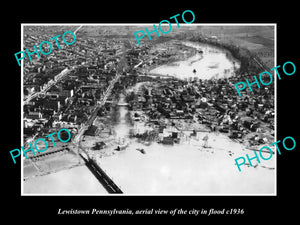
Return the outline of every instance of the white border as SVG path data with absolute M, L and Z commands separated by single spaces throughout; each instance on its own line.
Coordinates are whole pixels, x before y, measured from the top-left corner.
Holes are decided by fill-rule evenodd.
M 24 106 L 23 102 L 24 98 L 23 91 L 23 67 L 24 69 L 23 59 L 21 62 L 21 142 L 21 146 L 24 146 L 23 140 L 25 139 L 23 138 L 24 132 L 24 128 L 23 115 L 24 117 L 23 110 L 23 106 Z M 24 180 L 23 181 L 24 176 L 23 171 L 23 160 L 24 156 L 25 155 L 21 154 L 21 195 L 26 195 L 23 192 L 24 188 L 23 184 Z M 21 52 L 24 48 L 23 43 L 23 36 L 24 38 L 23 29 L 24 24 L 21 24 Z
M 218 194 L 168 194 L 111 194 L 40 194 L 24 193 L 23 178 L 24 177 L 23 170 L 23 161 L 24 157 L 22 154 L 21 165 L 21 196 L 120 196 L 182 196 L 277 196 L 277 151 L 275 157 L 275 193 L 267 194 Z M 127 24 L 119 23 L 58 23 L 21 23 L 21 52 L 24 48 L 23 43 L 23 27 L 26 26 L 150 26 L 154 23 L 125 23 Z M 195 23 L 189 24 L 181 23 L 180 26 L 274 26 L 274 66 L 278 65 L 277 64 L 277 23 L 214 23 Z M 21 143 L 23 147 L 23 104 L 23 68 L 24 64 L 22 60 L 21 65 L 21 127 Z M 275 142 L 277 139 L 277 76 L 273 76 L 275 77 L 274 99 L 275 103 Z M 163 26 L 167 26 L 169 24 L 162 24 Z M 173 25 L 177 23 L 171 23 Z

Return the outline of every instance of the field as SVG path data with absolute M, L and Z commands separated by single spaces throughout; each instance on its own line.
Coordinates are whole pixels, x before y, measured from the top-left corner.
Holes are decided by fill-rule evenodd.
M 275 37 L 274 26 L 246 26 L 240 25 L 212 26 L 208 24 L 207 26 L 193 24 L 190 26 L 183 24 L 179 28 L 174 24 L 170 33 L 166 34 L 161 34 L 158 38 L 154 32 L 151 36 L 152 40 L 150 41 L 146 34 L 141 40 L 154 43 L 160 39 L 165 40 L 175 39 L 179 38 L 182 39 L 201 35 L 209 38 L 215 36 L 220 42 L 232 44 L 246 49 L 260 57 L 265 64 L 269 67 L 275 66 L 274 61 Z M 101 36 L 126 37 L 132 43 L 137 44 L 137 43 L 134 37 L 134 32 L 141 30 L 145 31 L 145 27 L 152 31 L 151 24 L 136 26 L 90 26 L 82 27 L 80 33 L 90 36 Z
M 206 36 L 216 36 L 220 42 L 228 43 L 247 49 L 252 53 L 256 54 L 268 67 L 274 67 L 274 55 L 275 55 L 274 51 L 276 42 L 274 42 L 275 38 L 274 26 L 199 26 L 198 29 L 199 35 L 202 34 Z

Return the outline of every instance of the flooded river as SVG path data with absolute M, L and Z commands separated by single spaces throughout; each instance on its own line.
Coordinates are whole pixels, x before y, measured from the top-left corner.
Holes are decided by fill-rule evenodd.
M 105 189 L 94 176 L 85 165 L 72 168 L 47 175 L 35 177 L 24 182 L 24 186 L 23 190 L 24 194 L 28 194 L 65 195 L 76 195 L 99 194 L 107 194 L 107 191 Z
M 117 122 L 113 128 L 116 139 L 120 140 L 120 144 L 128 144 L 124 151 L 117 151 L 112 156 L 95 158 L 99 164 L 121 189 L 126 194 L 252 194 L 272 194 L 275 190 L 275 170 L 262 168 L 259 164 L 256 168 L 244 166 L 243 172 L 239 172 L 234 163 L 234 158 L 245 154 L 245 149 L 243 145 L 234 142 L 224 135 L 215 133 L 203 133 L 199 140 L 208 134 L 210 149 L 204 149 L 201 141 L 190 140 L 172 146 L 155 143 L 146 146 L 134 139 L 129 139 L 129 130 L 133 127 L 128 118 L 128 109 L 125 103 L 125 96 L 121 93 L 116 112 L 118 116 Z M 198 77 L 202 79 L 219 78 L 232 76 L 234 72 L 240 65 L 238 61 L 234 59 L 228 51 L 208 45 L 188 42 L 184 44 L 197 48 L 199 53 L 189 59 L 168 65 L 161 66 L 151 71 L 153 73 L 174 76 L 181 79 L 186 79 L 190 77 Z M 84 165 L 76 168 L 37 178 L 25 182 L 25 192 L 29 193 L 94 194 L 103 194 L 107 193 Z M 270 168 L 274 167 L 274 156 L 271 160 L 263 162 Z M 137 90 L 141 82 L 131 89 Z M 144 154 L 136 149 L 145 149 Z
M 118 138 L 123 138 L 129 143 L 126 149 L 108 157 L 97 158 L 97 161 L 101 167 L 112 178 L 125 194 L 151 194 L 160 195 L 195 194 L 270 194 L 274 192 L 275 173 L 273 169 L 266 169 L 259 166 L 254 169 L 253 167 L 243 168 L 243 173 L 239 172 L 234 164 L 234 158 L 245 153 L 245 148 L 242 144 L 234 142 L 225 135 L 221 134 L 204 132 L 199 135 L 199 140 L 189 139 L 178 144 L 170 145 L 165 145 L 154 142 L 148 145 L 139 142 L 135 139 L 128 139 L 129 130 L 132 126 L 127 119 L 128 111 L 127 106 L 119 106 L 117 111 L 120 116 L 119 123 L 115 127 L 115 132 Z M 202 139 L 206 134 L 209 139 L 209 146 L 212 148 L 204 149 Z M 274 167 L 274 161 L 270 160 L 268 163 L 269 168 Z M 120 103 L 124 103 L 124 98 L 121 94 Z M 144 149 L 144 154 L 137 150 L 139 149 Z
M 165 75 L 173 76 L 180 79 L 189 79 L 195 77 L 202 79 L 221 78 L 225 78 L 229 77 L 233 75 L 236 69 L 240 67 L 239 61 L 232 57 L 231 53 L 229 51 L 210 45 L 201 43 L 187 42 L 182 43 L 186 45 L 197 49 L 198 53 L 192 57 L 188 58 L 187 60 L 181 61 L 176 62 L 169 65 L 163 65 L 156 68 L 150 71 L 150 73 Z
M 203 132 L 199 137 L 200 141 L 206 134 L 209 139 L 210 149 L 203 149 L 203 142 L 189 139 L 173 146 L 160 144 L 154 142 L 149 145 L 145 145 L 139 142 L 135 139 L 128 139 L 129 130 L 132 126 L 126 118 L 128 114 L 128 110 L 126 106 L 119 106 L 118 109 L 120 117 L 119 122 L 115 127 L 116 136 L 129 140 L 129 144 L 125 150 L 109 157 L 104 157 L 97 160 L 101 166 L 113 179 L 121 188 L 125 194 L 228 194 L 270 194 L 274 193 L 275 174 L 273 169 L 266 169 L 259 166 L 255 169 L 251 167 L 245 168 L 242 174 L 239 172 L 234 164 L 234 156 L 245 155 L 245 148 L 242 144 L 234 142 L 225 135 L 220 134 Z M 153 70 L 152 73 L 174 76 L 181 79 L 186 79 L 190 77 L 199 77 L 204 79 L 228 77 L 233 75 L 235 70 L 240 66 L 239 62 L 233 58 L 228 51 L 208 45 L 186 42 L 185 44 L 197 48 L 199 53 L 185 61 L 176 62 L 171 65 L 164 65 Z M 274 160 L 268 162 L 270 168 L 274 168 Z M 139 83 L 132 89 L 136 91 L 141 84 Z M 124 97 L 122 94 L 119 103 L 124 103 Z M 145 154 L 136 150 L 143 149 Z
M 118 122 L 117 123 L 114 127 L 114 130 L 117 137 L 117 139 L 124 140 L 122 139 L 128 138 L 129 134 L 129 130 L 131 126 L 129 122 L 129 113 L 127 107 L 128 106 L 122 106 L 122 104 L 126 103 L 125 99 L 125 95 L 121 93 L 119 96 L 119 100 L 118 104 L 121 105 L 117 107 L 118 118 Z

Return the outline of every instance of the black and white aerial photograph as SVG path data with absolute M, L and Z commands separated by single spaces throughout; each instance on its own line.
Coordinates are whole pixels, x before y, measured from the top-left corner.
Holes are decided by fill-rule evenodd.
M 172 30 L 168 33 L 169 26 L 166 22 L 160 27 L 166 32 L 154 31 L 153 23 L 127 24 L 58 24 L 21 24 L 22 51 L 26 53 L 20 61 L 22 74 L 22 99 L 21 103 L 22 145 L 26 151 L 27 158 L 22 156 L 21 165 L 22 182 L 21 189 L 23 195 L 145 195 L 276 195 L 276 148 L 272 146 L 273 156 L 268 160 L 247 159 L 246 154 L 253 159 L 260 149 L 276 141 L 276 126 L 275 81 L 267 85 L 252 84 L 252 91 L 247 85 L 239 96 L 235 84 L 239 82 L 255 81 L 253 77 L 276 66 L 276 24 L 196 24 L 172 23 Z M 244 156 L 244 163 L 238 167 L 236 159 Z M 266 151 L 262 154 L 267 159 L 272 152 Z

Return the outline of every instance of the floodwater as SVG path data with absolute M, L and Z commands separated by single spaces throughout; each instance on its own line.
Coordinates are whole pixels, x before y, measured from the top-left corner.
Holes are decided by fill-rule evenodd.
M 198 53 L 184 61 L 180 61 L 167 65 L 163 65 L 156 68 L 150 71 L 150 73 L 156 74 L 173 76 L 180 79 L 186 79 L 197 78 L 201 79 L 222 78 L 226 78 L 232 76 L 237 69 L 240 68 L 240 62 L 234 58 L 232 56 L 230 52 L 224 49 L 220 48 L 210 45 L 201 43 L 187 42 L 182 43 L 186 45 L 197 49 Z
M 126 117 L 128 111 L 126 107 L 120 105 L 120 123 L 115 126 L 117 135 L 130 141 L 127 148 L 109 157 L 98 158 L 97 161 L 106 172 L 116 183 L 125 194 L 135 194 L 142 195 L 147 194 L 164 195 L 201 194 L 199 195 L 212 194 L 275 194 L 275 172 L 274 168 L 275 162 L 273 158 L 260 164 L 255 164 L 255 168 L 244 166 L 241 173 L 237 170 L 234 159 L 238 157 L 243 156 L 247 153 L 250 155 L 254 152 L 247 151 L 243 145 L 239 143 L 235 143 L 226 136 L 222 134 L 204 132 L 199 134 L 196 139 L 187 138 L 179 144 L 174 144 L 173 146 L 154 143 L 150 145 L 145 145 L 136 141 L 136 139 L 128 139 L 128 135 L 131 125 L 127 122 Z M 203 136 L 208 135 L 208 144 L 209 148 L 203 148 Z M 136 149 L 144 149 L 144 154 Z
M 127 107 L 122 106 L 118 106 L 118 111 L 119 115 L 118 122 L 114 127 L 114 129 L 117 139 L 121 139 L 122 140 L 129 137 L 129 130 L 131 126 L 128 121 L 128 111 Z M 121 104 L 126 103 L 124 94 L 121 93 L 120 95 L 119 102 L 117 103 Z
M 234 159 L 246 155 L 244 154 L 255 155 L 252 151 L 246 150 L 243 145 L 234 142 L 224 135 L 215 133 L 207 133 L 199 134 L 197 140 L 187 138 L 184 142 L 171 146 L 155 143 L 148 146 L 139 143 L 134 139 L 129 139 L 129 131 L 132 126 L 127 118 L 128 110 L 126 106 L 118 106 L 117 112 L 119 116 L 118 121 L 114 128 L 115 133 L 121 144 L 128 143 L 128 148 L 108 157 L 96 158 L 99 164 L 121 189 L 126 194 L 172 194 L 198 194 L 202 195 L 209 194 L 275 194 L 275 157 L 254 166 L 256 167 L 242 166 L 242 172 L 238 171 Z M 239 68 L 239 62 L 231 57 L 229 52 L 212 46 L 185 42 L 185 44 L 196 48 L 204 53 L 199 53 L 185 61 L 177 62 L 170 65 L 161 66 L 150 72 L 154 73 L 174 76 L 181 79 L 186 79 L 190 77 L 198 77 L 202 79 L 219 78 L 232 76 L 235 69 Z M 85 166 L 80 166 L 75 168 L 44 176 L 31 179 L 24 183 L 24 193 L 69 194 L 108 194 Z M 205 135 L 209 137 L 208 142 L 209 148 L 203 148 L 202 140 Z M 119 103 L 124 103 L 125 97 L 121 93 Z M 144 154 L 136 149 L 145 149 Z M 133 89 L 136 89 L 142 84 L 138 83 Z
M 227 194 L 233 195 L 242 194 L 275 194 L 275 183 L 274 156 L 271 160 L 262 162 L 254 167 L 242 166 L 242 172 L 238 171 L 234 159 L 241 156 L 245 156 L 245 154 L 254 155 L 254 153 L 245 151 L 242 145 L 233 142 L 223 135 L 218 136 L 214 133 L 209 133 L 209 144 L 211 148 L 204 149 L 201 142 L 194 142 L 178 144 L 173 146 L 168 146 L 156 143 L 146 146 L 140 143 L 134 143 L 129 145 L 127 149 L 112 156 L 103 158 L 97 160 L 101 166 L 118 185 L 125 194 L 152 195 L 212 195 L 216 194 L 220 195 Z M 144 155 L 135 148 L 143 148 L 146 152 Z
M 89 170 L 85 165 L 72 168 L 47 175 L 41 176 L 36 177 L 23 182 L 24 188 L 23 190 L 24 194 L 39 194 L 72 195 L 100 194 L 107 194 L 107 192 L 104 188 Z
M 242 144 L 234 142 L 225 135 L 216 133 L 209 133 L 205 132 L 198 134 L 197 140 L 188 137 L 179 144 L 175 144 L 172 146 L 155 143 L 148 145 L 138 143 L 136 139 L 128 139 L 129 130 L 132 126 L 126 118 L 128 111 L 127 106 L 119 106 L 118 109 L 120 117 L 119 122 L 115 127 L 115 132 L 118 137 L 126 139 L 129 143 L 128 148 L 109 157 L 103 157 L 96 160 L 101 166 L 117 184 L 125 194 L 138 194 L 142 195 L 146 194 L 165 195 L 188 194 L 200 195 L 215 194 L 219 195 L 226 194 L 234 195 L 245 194 L 275 194 L 275 163 L 274 158 L 261 164 L 255 164 L 255 167 L 244 166 L 241 173 L 237 170 L 234 159 L 238 157 L 245 156 L 246 153 L 252 156 L 253 152 L 246 149 Z M 204 52 L 199 53 L 185 61 L 177 62 L 170 65 L 165 65 L 157 68 L 150 72 L 158 74 L 174 76 L 181 79 L 186 79 L 189 77 L 199 77 L 203 79 L 219 78 L 232 76 L 234 72 L 240 65 L 238 61 L 231 57 L 230 53 L 225 50 L 208 45 L 201 44 L 197 44 L 186 42 L 186 45 L 192 46 Z M 208 144 L 209 148 L 204 148 L 202 139 L 206 134 L 208 137 Z M 124 96 L 121 94 L 120 103 L 124 103 Z M 136 89 L 141 84 L 138 84 L 132 89 Z M 144 154 L 137 149 L 144 149 Z M 197 72 L 192 72 L 194 68 Z

